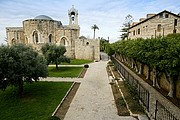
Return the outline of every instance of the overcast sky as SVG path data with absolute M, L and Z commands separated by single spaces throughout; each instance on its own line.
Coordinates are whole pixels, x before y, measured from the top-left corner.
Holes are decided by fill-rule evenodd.
M 93 30 L 91 30 L 91 26 L 96 23 L 99 28 L 96 33 L 96 37 L 102 37 L 106 39 L 109 37 L 110 38 L 110 42 L 114 42 L 118 40 L 121 33 L 119 32 L 124 21 L 125 21 L 125 17 L 130 14 L 134 17 L 134 22 L 139 20 L 139 18 L 143 18 L 149 13 L 158 13 L 164 10 L 170 11 L 176 14 L 180 13 L 180 0 L 0 0 L 0 43 L 5 43 L 6 32 L 5 31 L 5 27 L 22 27 L 22 21 L 26 19 L 31 19 L 39 15 L 46 15 L 50 17 L 55 20 L 61 21 L 63 25 L 68 25 L 68 18 L 67 11 L 71 8 L 73 4 L 76 10 L 77 8 L 79 15 L 80 34 L 81 35 L 91 38 L 93 37 Z

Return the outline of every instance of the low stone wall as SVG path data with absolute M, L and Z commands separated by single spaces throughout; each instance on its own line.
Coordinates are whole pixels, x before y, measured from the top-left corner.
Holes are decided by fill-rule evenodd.
M 160 88 L 164 90 L 168 93 L 170 84 L 169 83 L 166 78 L 166 77 L 164 73 L 160 73 L 159 76 L 159 84 Z M 180 79 L 177 79 L 176 84 L 176 88 L 175 97 L 177 97 L 180 101 L 180 89 L 177 88 L 180 88 Z M 149 66 L 145 65 L 143 67 L 143 73 L 142 73 L 146 78 L 147 74 L 147 71 L 148 67 Z M 153 73 L 152 68 L 150 68 L 150 79 L 149 80 L 153 81 L 153 78 L 154 74 Z M 139 65 L 141 63 L 138 63 L 138 67 Z

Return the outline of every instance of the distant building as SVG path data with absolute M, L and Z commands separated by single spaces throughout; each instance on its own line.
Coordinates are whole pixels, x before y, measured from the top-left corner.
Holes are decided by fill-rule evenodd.
M 69 21 L 69 25 L 62 25 L 61 21 L 57 21 L 45 15 L 40 15 L 36 17 L 33 19 L 28 19 L 23 21 L 23 27 L 6 27 L 6 31 L 8 43 L 8 45 L 10 45 L 18 43 L 22 43 L 27 45 L 31 45 L 34 48 L 39 51 L 40 50 L 42 45 L 46 43 L 53 43 L 59 45 L 63 45 L 66 47 L 67 53 L 66 51 L 65 55 L 71 58 L 82 59 L 87 59 L 94 60 L 98 61 L 100 57 L 99 56 L 100 52 L 99 47 L 100 45 L 100 41 L 96 39 L 96 40 L 93 39 L 79 38 L 80 30 L 80 28 L 78 24 L 78 11 L 73 7 L 69 10 L 68 11 Z
M 169 12 L 165 10 L 157 14 L 147 14 L 147 17 L 145 18 L 140 18 L 139 22 L 134 22 L 131 26 L 129 30 L 129 36 L 128 36 L 130 39 L 143 38 L 145 39 L 148 38 L 160 36 L 165 36 L 171 33 L 180 33 L 180 18 L 179 14 L 177 15 L 173 13 Z

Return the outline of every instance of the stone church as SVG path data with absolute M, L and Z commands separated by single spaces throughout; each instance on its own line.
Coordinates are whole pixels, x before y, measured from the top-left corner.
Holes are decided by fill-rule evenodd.
M 72 7 L 68 12 L 69 21 L 69 25 L 63 25 L 60 21 L 54 20 L 50 17 L 45 15 L 41 15 L 37 16 L 33 19 L 28 19 L 23 21 L 23 27 L 6 27 L 6 30 L 8 45 L 12 45 L 18 43 L 22 43 L 24 44 L 33 46 L 33 48 L 39 51 L 40 51 L 42 45 L 46 43 L 53 43 L 57 45 L 61 45 L 65 46 L 67 51 L 65 55 L 73 59 L 87 59 L 92 60 L 99 61 L 100 57 L 100 41 L 97 39 L 87 39 L 84 37 L 79 37 L 80 35 L 80 28 L 78 24 L 78 10 L 76 10 L 73 5 Z

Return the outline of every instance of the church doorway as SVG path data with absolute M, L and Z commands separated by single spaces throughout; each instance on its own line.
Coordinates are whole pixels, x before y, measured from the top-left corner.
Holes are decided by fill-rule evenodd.
M 66 37 L 62 37 L 60 41 L 60 45 L 66 46 L 70 45 L 68 43 L 68 41 Z
M 38 35 L 37 31 L 34 31 L 32 37 L 33 35 L 33 42 L 37 44 L 39 41 Z

